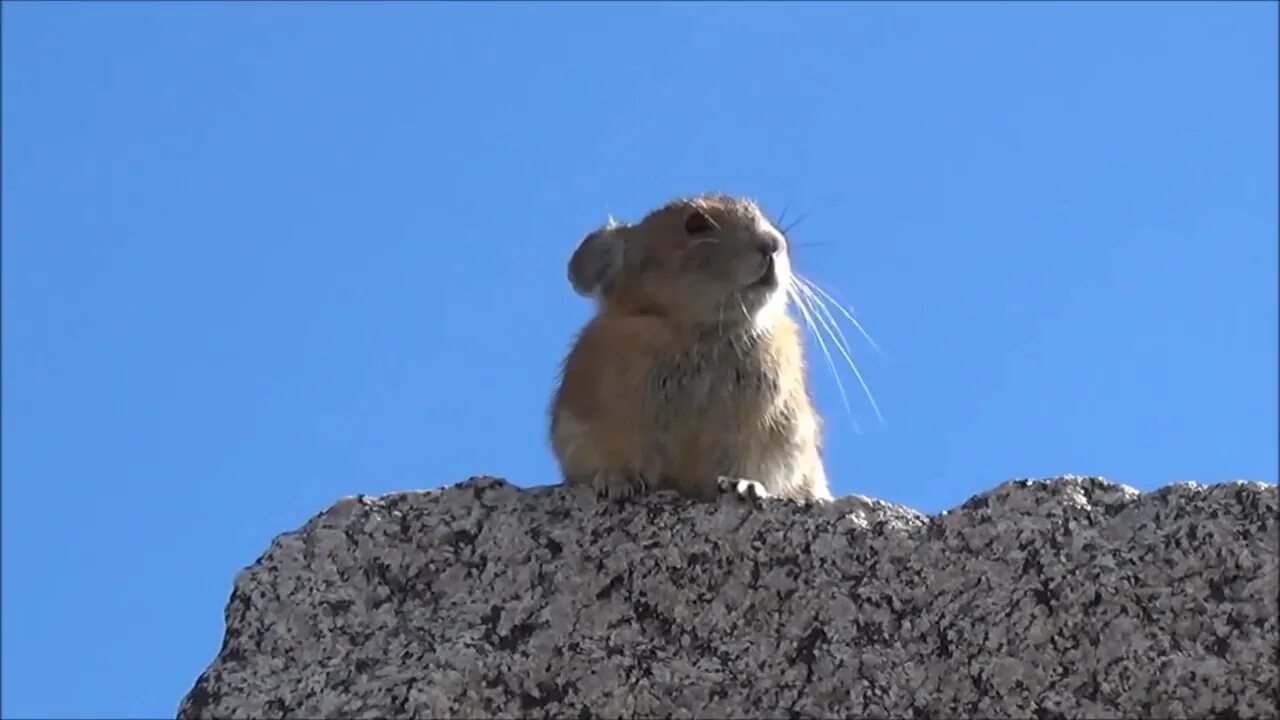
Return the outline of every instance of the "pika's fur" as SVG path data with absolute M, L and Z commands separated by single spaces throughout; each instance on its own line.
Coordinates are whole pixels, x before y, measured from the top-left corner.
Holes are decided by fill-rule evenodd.
M 567 483 L 591 485 L 602 495 L 617 499 L 648 490 L 671 489 L 686 497 L 709 500 L 726 490 L 802 500 L 831 499 L 820 451 L 820 422 L 806 385 L 801 328 L 788 312 L 787 301 L 792 275 L 786 239 L 753 201 L 725 195 L 709 194 L 673 200 L 634 225 L 610 223 L 585 236 L 568 262 L 568 277 L 576 292 L 597 299 L 597 312 L 581 332 L 566 359 L 551 410 L 551 443 Z

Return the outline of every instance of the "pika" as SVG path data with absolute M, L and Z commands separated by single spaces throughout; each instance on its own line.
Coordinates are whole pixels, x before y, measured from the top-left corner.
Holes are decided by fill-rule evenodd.
M 577 337 L 563 364 L 550 409 L 550 441 L 566 483 L 592 486 L 602 497 L 618 499 L 653 490 L 672 490 L 687 498 L 713 500 L 722 492 L 803 500 L 831 500 L 820 448 L 821 423 L 807 386 L 801 327 L 789 314 L 788 299 L 793 279 L 786 238 L 753 201 L 723 194 L 706 194 L 672 200 L 631 226 L 613 221 L 583 237 L 568 262 L 567 275 L 575 292 L 596 300 L 596 312 Z

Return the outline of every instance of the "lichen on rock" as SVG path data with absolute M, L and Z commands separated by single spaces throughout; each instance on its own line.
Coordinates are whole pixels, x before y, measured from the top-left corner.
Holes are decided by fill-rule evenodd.
M 588 490 L 561 486 L 520 489 L 495 478 L 476 478 L 441 490 L 343 499 L 296 531 L 280 535 L 254 564 L 239 574 L 227 607 L 224 645 L 179 707 L 178 718 L 593 717 L 1276 717 L 1280 539 L 1274 483 L 1174 484 L 1148 494 L 1098 478 L 1065 477 L 1044 481 L 1013 480 L 937 516 L 854 495 L 820 506 L 781 501 L 697 503 L 661 493 L 614 505 L 597 500 Z

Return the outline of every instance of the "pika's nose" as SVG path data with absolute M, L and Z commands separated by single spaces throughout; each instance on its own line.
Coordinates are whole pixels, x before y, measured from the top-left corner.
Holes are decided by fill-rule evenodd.
M 758 241 L 758 248 L 761 253 L 767 256 L 772 256 L 777 254 L 783 247 L 783 242 L 780 238 L 773 236 L 768 236 Z

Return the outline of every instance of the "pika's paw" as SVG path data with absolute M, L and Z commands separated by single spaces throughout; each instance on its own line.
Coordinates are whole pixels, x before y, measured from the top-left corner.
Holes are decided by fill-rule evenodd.
M 772 496 L 759 482 L 751 480 L 721 476 L 717 480 L 718 488 L 721 495 L 730 495 L 757 505 L 761 500 Z
M 603 499 L 610 500 L 622 500 L 645 493 L 649 490 L 647 481 L 642 476 L 617 473 L 602 473 L 595 474 L 592 484 L 598 496 Z

